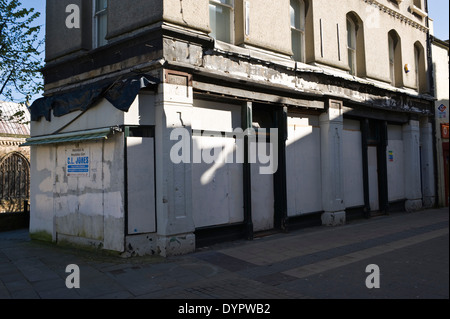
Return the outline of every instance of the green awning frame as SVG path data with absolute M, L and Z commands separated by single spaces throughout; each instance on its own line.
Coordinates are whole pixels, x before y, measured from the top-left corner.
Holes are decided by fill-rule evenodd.
M 104 128 L 102 129 L 88 130 L 84 131 L 65 133 L 49 135 L 27 138 L 26 143 L 19 145 L 22 146 L 42 145 L 55 144 L 69 142 L 76 142 L 91 141 L 96 140 L 107 139 L 114 129 L 112 128 Z

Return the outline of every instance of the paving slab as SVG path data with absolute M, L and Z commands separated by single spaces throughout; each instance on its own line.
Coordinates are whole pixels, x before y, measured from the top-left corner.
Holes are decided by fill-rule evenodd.
M 202 248 L 189 255 L 164 258 L 155 256 L 124 258 L 105 254 L 100 251 L 84 250 L 31 240 L 27 230 L 0 233 L 0 299 L 147 299 L 160 300 L 171 299 L 180 301 L 197 300 L 272 300 L 321 299 L 449 299 L 449 251 L 448 234 L 449 214 L 447 209 L 433 209 L 414 213 L 401 213 L 369 219 L 353 220 L 340 227 L 312 227 L 286 233 L 273 234 L 250 241 L 241 240 Z M 369 289 L 366 285 L 366 267 L 369 263 L 378 265 L 381 272 L 381 289 Z M 66 268 L 68 264 L 77 264 L 80 270 L 80 288 L 67 289 L 65 282 L 67 277 Z

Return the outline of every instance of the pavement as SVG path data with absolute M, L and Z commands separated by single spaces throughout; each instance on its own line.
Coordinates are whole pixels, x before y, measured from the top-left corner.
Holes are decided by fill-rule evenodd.
M 121 299 L 232 300 L 242 299 L 253 300 L 342 299 L 449 299 L 449 208 L 427 210 L 411 213 L 399 213 L 367 219 L 353 220 L 343 226 L 328 228 L 323 226 L 306 228 L 286 233 L 279 233 L 249 241 L 242 240 L 205 247 L 187 255 L 164 258 L 154 256 L 123 258 L 97 251 L 82 250 L 29 239 L 27 229 L 0 233 L 0 299 Z M 74 285 L 76 272 L 66 272 L 67 265 L 78 265 L 79 287 L 70 289 L 66 286 L 66 280 Z M 366 282 L 379 283 L 379 288 L 368 288 Z M 366 269 L 368 265 L 376 265 L 379 271 Z

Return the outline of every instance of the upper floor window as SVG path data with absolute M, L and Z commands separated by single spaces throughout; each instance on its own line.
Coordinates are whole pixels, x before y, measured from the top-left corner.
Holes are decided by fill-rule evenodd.
M 422 9 L 422 0 L 414 0 L 413 2 L 414 6 L 420 9 Z
M 389 43 L 389 60 L 390 76 L 390 80 L 392 85 L 396 84 L 395 83 L 395 43 L 394 39 L 390 34 L 388 39 Z
M 416 16 L 421 19 L 427 16 L 427 12 L 425 11 L 424 10 L 423 0 L 414 0 L 412 5 L 410 7 L 411 12 Z
M 403 84 L 402 67 L 401 49 L 400 38 L 395 30 L 391 30 L 388 35 L 389 55 L 390 80 L 392 85 L 400 88 Z
M 347 45 L 348 63 L 350 74 L 360 77 L 365 77 L 366 75 L 365 41 L 364 36 L 364 26 L 363 22 L 359 16 L 354 12 L 349 12 L 346 17 L 347 19 Z
M 399 6 L 399 2 L 403 1 L 401 0 L 388 0 L 388 1 L 397 7 Z
M 229 43 L 234 43 L 234 0 L 209 0 L 210 18 L 210 26 L 212 31 L 210 35 L 217 40 Z
M 348 58 L 348 62 L 350 70 L 351 75 L 356 75 L 357 62 L 356 47 L 356 26 L 352 19 L 348 18 L 347 19 L 347 36 Z
M 107 28 L 107 12 L 108 0 L 94 0 L 94 32 L 93 36 L 94 48 L 96 48 L 107 44 L 109 42 L 106 40 Z
M 426 91 L 427 89 L 426 72 L 425 51 L 421 43 L 417 41 L 414 45 L 415 69 L 414 67 L 415 73 L 416 85 L 417 91 L 421 93 Z
M 306 15 L 305 4 L 303 0 L 290 0 L 290 10 L 291 30 L 292 50 L 294 54 L 293 56 L 295 60 L 301 62 L 305 62 L 305 21 Z

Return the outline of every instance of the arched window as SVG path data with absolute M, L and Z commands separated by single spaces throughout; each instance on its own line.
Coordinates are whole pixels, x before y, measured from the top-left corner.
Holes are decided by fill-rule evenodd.
M 347 13 L 347 43 L 348 61 L 348 65 L 350 70 L 350 74 L 361 77 L 365 77 L 366 73 L 365 62 L 365 58 L 364 27 L 363 22 L 358 15 L 354 12 Z
M 425 54 L 424 49 L 422 45 L 418 40 L 414 45 L 414 55 L 415 67 L 414 65 L 415 75 L 416 85 L 417 91 L 421 93 L 426 91 L 427 89 L 426 75 Z
M 394 39 L 390 34 L 389 37 L 389 60 L 390 76 L 391 84 L 394 85 L 395 85 L 395 43 Z
M 20 153 L 16 152 L 7 154 L 0 158 L 0 213 L 3 211 L 11 212 L 18 211 L 23 211 L 24 200 L 28 200 L 30 193 L 30 164 L 27 158 Z
M 402 62 L 401 49 L 401 42 L 400 38 L 395 30 L 391 30 L 388 34 L 389 58 L 390 79 L 391 85 L 396 86 L 394 87 L 399 87 L 403 86 Z
M 357 59 L 356 52 L 356 27 L 354 22 L 349 18 L 347 18 L 347 38 L 348 58 L 348 62 L 350 70 L 351 75 L 356 75 L 357 66 L 356 57 Z
M 305 62 L 305 21 L 306 15 L 305 4 L 303 0 L 290 0 L 290 12 L 291 28 L 292 50 L 294 54 L 293 56 L 295 60 L 301 62 Z

